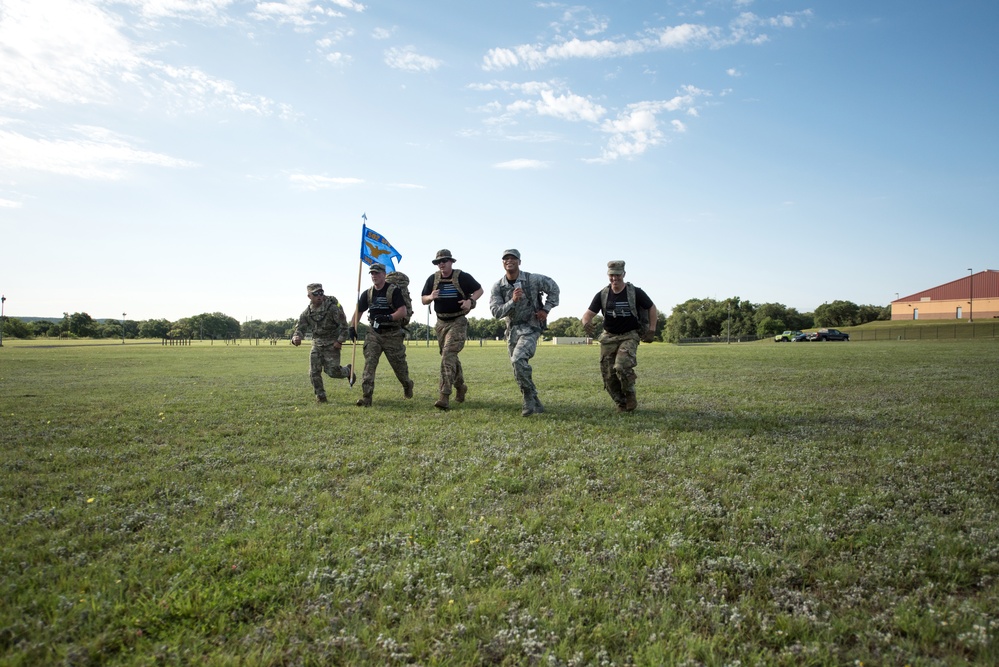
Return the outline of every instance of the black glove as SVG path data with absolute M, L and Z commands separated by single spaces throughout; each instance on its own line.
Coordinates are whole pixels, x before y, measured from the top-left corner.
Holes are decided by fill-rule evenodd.
M 348 335 L 349 339 L 353 342 L 356 342 L 357 338 L 357 333 L 355 327 L 351 326 L 350 326 L 348 331 Z
M 375 315 L 371 318 L 373 323 L 386 324 L 392 323 L 393 319 L 391 315 L 387 314 L 381 314 L 379 315 Z

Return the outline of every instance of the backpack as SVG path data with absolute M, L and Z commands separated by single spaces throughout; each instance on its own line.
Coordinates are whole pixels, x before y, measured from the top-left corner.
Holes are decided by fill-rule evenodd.
M 627 298 L 631 312 L 637 314 L 642 333 L 648 330 L 650 322 L 650 313 L 648 309 L 637 307 L 636 289 L 630 282 L 626 282 L 626 288 Z M 607 307 L 610 290 L 609 284 L 601 292 L 601 303 L 604 316 L 607 317 Z
M 386 283 L 388 286 L 386 293 L 386 297 L 389 303 L 392 303 L 395 289 L 400 289 L 406 309 L 406 316 L 398 323 L 403 327 L 409 326 L 414 313 L 411 296 L 408 288 L 410 281 L 407 275 L 397 271 L 391 271 L 386 276 Z M 368 300 L 369 304 L 373 301 L 373 297 L 374 288 L 370 287 L 368 293 Z
M 460 286 L 459 279 L 461 273 L 460 269 L 453 269 L 451 278 L 450 279 L 455 287 L 459 295 L 459 300 L 464 300 L 468 298 Z M 441 271 L 438 270 L 434 275 L 433 291 L 437 290 L 442 279 Z

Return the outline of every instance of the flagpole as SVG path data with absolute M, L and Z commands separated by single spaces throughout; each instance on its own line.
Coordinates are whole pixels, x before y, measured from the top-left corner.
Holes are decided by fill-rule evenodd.
M 353 328 L 355 332 L 355 337 L 352 343 L 351 377 L 349 379 L 349 383 L 351 387 L 354 385 L 356 376 L 356 338 L 359 316 L 358 305 L 361 289 L 361 282 L 364 251 L 364 239 L 366 235 L 366 224 L 362 222 L 362 233 L 361 250 L 359 254 L 359 262 L 357 284 L 357 294 L 355 300 L 355 308 L 353 320 Z M 366 222 L 366 213 L 362 215 L 362 219 Z

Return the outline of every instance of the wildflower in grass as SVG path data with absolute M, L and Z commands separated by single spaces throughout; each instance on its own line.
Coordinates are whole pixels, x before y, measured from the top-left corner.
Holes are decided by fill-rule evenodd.
M 91 497 L 92 498 L 88 498 L 86 502 L 89 504 L 89 503 L 93 503 L 95 500 L 95 498 Z

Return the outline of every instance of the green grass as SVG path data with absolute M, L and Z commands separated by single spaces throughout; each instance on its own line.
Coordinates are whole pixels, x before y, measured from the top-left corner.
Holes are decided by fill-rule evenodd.
M 638 412 L 618 415 L 600 385 L 596 347 L 541 347 L 533 365 L 547 413 L 525 419 L 503 345 L 470 345 L 462 355 L 470 388 L 467 402 L 446 414 L 434 409 L 438 352 L 419 343 L 408 351 L 417 397 L 407 402 L 383 359 L 371 410 L 352 406 L 360 387 L 327 379 L 330 404 L 314 404 L 307 376 L 308 349 L 279 345 L 98 345 L 39 348 L 5 339 L 0 354 L 0 664 L 275 665 L 384 664 L 696 665 L 995 664 L 999 661 L 999 477 L 995 434 L 999 387 L 999 341 L 989 340 L 640 347 Z

